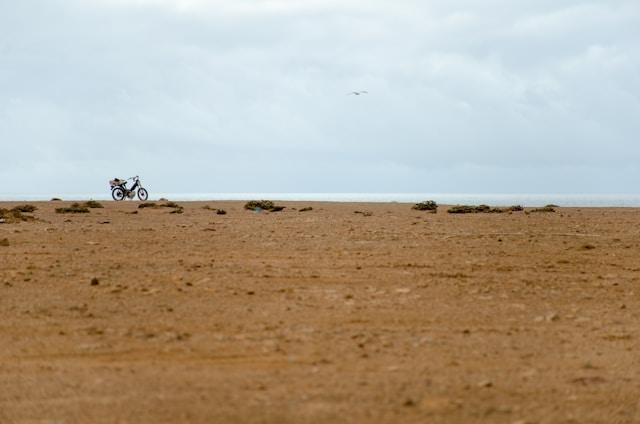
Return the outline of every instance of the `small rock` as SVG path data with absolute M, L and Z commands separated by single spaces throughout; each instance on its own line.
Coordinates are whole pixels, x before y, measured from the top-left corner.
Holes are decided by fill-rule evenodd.
M 545 320 L 548 322 L 558 321 L 560 318 L 558 314 L 554 312 L 553 312 L 551 313 L 550 313 L 545 316 Z
M 408 398 L 403 404 L 403 406 L 408 407 L 414 407 L 416 404 L 414 400 L 410 398 Z
M 478 383 L 478 387 L 488 388 L 493 386 L 493 382 L 489 380 L 484 380 Z
M 95 286 L 99 285 L 99 279 L 95 277 L 94 276 L 91 280 L 90 284 L 91 286 Z

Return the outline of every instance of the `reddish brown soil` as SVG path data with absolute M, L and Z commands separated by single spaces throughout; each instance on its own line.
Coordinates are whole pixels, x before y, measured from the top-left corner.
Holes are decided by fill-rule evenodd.
M 640 423 L 640 209 L 559 209 L 556 213 L 456 215 L 418 213 L 405 204 L 350 204 L 281 202 L 288 208 L 278 213 L 244 211 L 240 202 L 183 203 L 184 214 L 170 214 L 171 209 L 138 209 L 135 202 L 105 202 L 105 208 L 78 215 L 53 213 L 67 202 L 41 202 L 34 215 L 39 221 L 0 225 L 0 265 L 0 423 L 298 423 L 303 422 L 426 423 Z M 226 209 L 226 216 L 201 208 L 205 204 Z M 303 206 L 313 206 L 312 212 L 297 212 Z

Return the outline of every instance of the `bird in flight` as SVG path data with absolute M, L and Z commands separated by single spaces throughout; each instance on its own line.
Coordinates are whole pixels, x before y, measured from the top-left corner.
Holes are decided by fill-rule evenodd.
M 349 95 L 354 95 L 358 96 L 364 94 L 368 94 L 368 91 L 361 90 L 363 91 L 353 91 L 349 93 L 346 94 Z

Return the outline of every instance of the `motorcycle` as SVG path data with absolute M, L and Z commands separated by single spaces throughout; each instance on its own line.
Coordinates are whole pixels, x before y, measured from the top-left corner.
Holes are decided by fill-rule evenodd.
M 148 193 L 146 189 L 142 187 L 139 176 L 135 176 L 124 180 L 117 178 L 109 181 L 111 189 L 112 197 L 115 201 L 121 201 L 126 198 L 133 199 L 137 193 L 138 198 L 142 201 L 146 201 L 148 198 Z M 129 180 L 134 182 L 133 186 L 130 189 L 125 186 Z

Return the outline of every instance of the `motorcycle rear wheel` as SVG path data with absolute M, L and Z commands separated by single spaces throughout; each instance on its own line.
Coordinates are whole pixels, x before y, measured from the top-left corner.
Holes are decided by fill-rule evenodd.
M 121 201 L 125 198 L 125 194 L 124 190 L 120 187 L 115 187 L 112 191 L 112 198 L 116 201 Z

